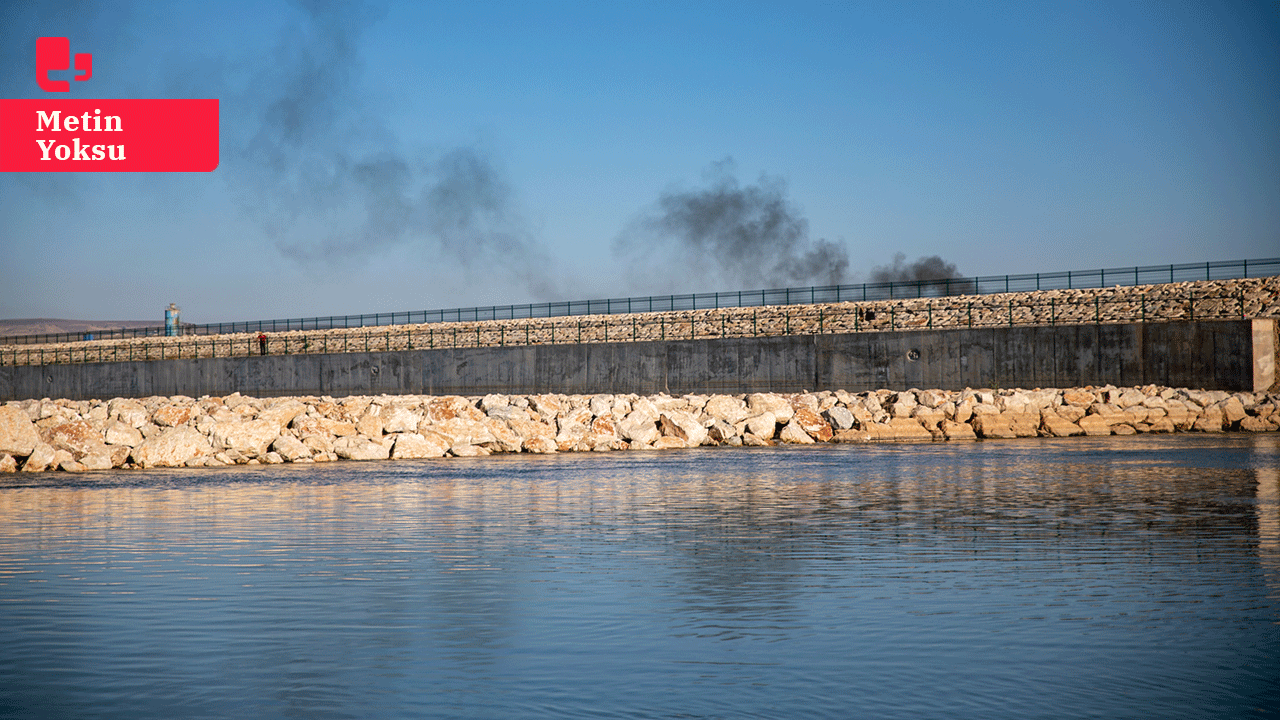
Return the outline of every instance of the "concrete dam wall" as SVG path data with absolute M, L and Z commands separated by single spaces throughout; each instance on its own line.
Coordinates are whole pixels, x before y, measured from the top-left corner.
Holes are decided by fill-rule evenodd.
M 92 399 L 118 397 L 227 395 L 236 392 L 254 396 L 410 394 L 430 395 L 651 393 L 715 392 L 719 393 L 792 392 L 842 389 L 854 392 L 884 388 L 1057 387 L 1158 385 L 1232 391 L 1262 391 L 1275 385 L 1276 319 L 1244 319 L 1085 325 L 994 327 L 708 339 L 428 349 L 381 352 L 321 353 L 0 367 L 0 401 L 36 398 Z

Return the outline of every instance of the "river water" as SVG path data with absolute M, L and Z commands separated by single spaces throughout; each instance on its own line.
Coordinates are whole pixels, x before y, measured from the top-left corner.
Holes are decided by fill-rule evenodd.
M 1280 437 L 1234 435 L 1047 439 L 992 442 L 697 450 L 44 475 L 0 478 L 0 718 L 793 718 L 1276 717 L 1280 710 Z

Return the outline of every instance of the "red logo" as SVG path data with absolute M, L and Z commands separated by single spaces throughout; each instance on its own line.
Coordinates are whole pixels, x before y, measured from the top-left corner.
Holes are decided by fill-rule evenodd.
M 30 100 L 0 99 L 0 171 L 17 172 L 208 172 L 217 168 L 219 157 L 219 101 L 215 99 L 107 99 L 89 100 L 46 98 Z M 37 83 L 45 92 L 70 92 L 70 81 L 50 79 L 51 72 L 68 70 L 71 64 L 70 41 L 65 37 L 38 37 L 36 53 Z M 93 77 L 92 56 L 86 52 L 74 55 L 75 81 L 86 81 Z
M 37 39 L 37 82 L 42 89 L 49 92 L 70 92 L 70 82 L 65 80 L 53 80 L 48 77 L 49 71 L 67 70 L 70 62 L 70 43 L 67 37 L 42 37 Z M 92 76 L 92 54 L 78 52 L 75 56 L 75 67 L 79 74 L 74 78 L 78 81 L 88 81 Z

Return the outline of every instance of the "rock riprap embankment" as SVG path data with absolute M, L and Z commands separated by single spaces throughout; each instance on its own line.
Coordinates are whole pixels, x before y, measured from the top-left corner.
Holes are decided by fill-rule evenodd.
M 0 408 L 0 471 L 83 470 L 472 456 L 516 452 L 538 453 L 686 448 L 707 445 L 751 446 L 827 442 L 856 442 L 1229 431 L 1266 432 L 1280 429 L 1280 396 L 1153 387 L 1107 388 L 942 391 L 936 390 L 729 395 L 535 395 L 467 397 L 389 396 L 253 398 L 239 395 L 195 399 L 183 396 L 81 401 L 43 399 L 10 402 Z

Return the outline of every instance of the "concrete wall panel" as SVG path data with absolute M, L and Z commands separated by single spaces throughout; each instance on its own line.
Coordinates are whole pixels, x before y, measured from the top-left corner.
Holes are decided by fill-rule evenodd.
M 1053 387 L 1156 384 L 1229 390 L 1251 390 L 1266 378 L 1274 382 L 1274 347 L 1256 339 L 1275 336 L 1275 321 L 1208 321 L 1115 325 L 993 327 L 824 335 L 426 350 L 7 367 L 0 368 L 0 400 L 47 397 L 78 399 L 154 395 L 224 395 L 237 391 L 254 396 L 380 394 L 594 393 L 791 392 L 842 388 L 854 392 L 880 388 Z

